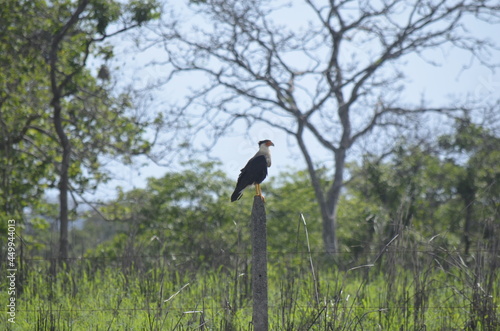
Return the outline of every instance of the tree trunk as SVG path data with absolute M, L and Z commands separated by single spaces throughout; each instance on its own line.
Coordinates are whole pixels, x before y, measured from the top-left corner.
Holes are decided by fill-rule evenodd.
M 322 211 L 324 227 L 323 237 L 326 251 L 330 254 L 335 253 L 338 249 L 338 243 L 336 233 L 336 226 L 338 206 L 339 201 L 343 184 L 346 153 L 345 149 L 341 148 L 335 151 L 335 170 L 333 183 L 328 192 L 325 205 L 326 209 L 326 213 Z
M 476 197 L 475 183 L 474 179 L 476 175 L 474 169 L 470 165 L 467 169 L 466 177 L 459 181 L 457 186 L 457 190 L 464 204 L 465 211 L 465 215 L 463 237 L 465 249 L 464 250 L 465 255 L 468 255 L 470 251 L 471 241 L 471 231 L 473 220 L 473 212 L 474 204 Z
M 63 162 L 61 166 L 61 175 L 59 185 L 59 190 L 60 194 L 59 198 L 60 202 L 60 211 L 59 215 L 60 221 L 60 228 L 59 251 L 59 258 L 61 262 L 65 262 L 69 255 L 68 224 L 69 224 L 68 209 L 68 177 L 69 157 L 70 151 L 68 149 L 63 151 Z
M 336 227 L 336 217 L 337 203 L 339 198 L 338 194 L 331 202 L 327 197 L 326 199 L 322 188 L 321 181 L 317 174 L 316 169 L 302 136 L 304 127 L 303 122 L 301 122 L 296 135 L 297 141 L 305 159 L 313 188 L 315 193 L 316 199 L 318 201 L 322 218 L 323 231 L 322 232 L 325 251 L 329 254 L 333 254 L 337 250 Z M 335 178 L 337 178 L 337 174 L 342 177 L 344 175 L 339 173 L 337 163 L 336 165 Z M 333 191 L 333 187 L 337 181 L 334 181 L 331 191 Z M 343 162 L 342 164 L 342 173 L 343 171 Z M 345 150 L 344 152 L 344 159 L 345 157 Z
M 60 227 L 59 250 L 59 255 L 58 257 L 60 262 L 64 262 L 68 257 L 69 246 L 68 235 L 68 225 L 69 221 L 68 214 L 68 199 L 69 179 L 68 174 L 70 162 L 71 148 L 69 141 L 66 135 L 62 124 L 60 100 L 56 94 L 53 100 L 52 105 L 54 109 L 54 117 L 53 119 L 56 131 L 59 138 L 62 149 L 62 158 L 60 170 L 60 178 L 58 187 L 59 189 L 59 198 L 60 204 L 59 215 Z
M 303 130 L 303 123 L 300 123 L 296 136 L 297 141 L 305 159 L 313 188 L 315 193 L 316 199 L 319 203 L 322 218 L 323 232 L 323 240 L 325 251 L 329 254 L 334 254 L 338 249 L 338 245 L 336 233 L 336 219 L 339 199 L 343 182 L 346 154 L 346 149 L 342 147 L 334 151 L 335 157 L 335 167 L 334 180 L 325 198 L 320 179 L 317 175 L 315 167 L 313 162 L 302 136 Z
M 59 81 L 58 76 L 58 53 L 61 42 L 68 32 L 70 28 L 78 22 L 80 16 L 89 3 L 89 0 L 83 0 L 78 3 L 78 6 L 70 18 L 57 32 L 53 37 L 49 58 L 50 68 L 50 76 L 52 97 L 51 104 L 54 112 L 53 121 L 55 128 L 62 150 L 62 159 L 60 169 L 59 191 L 60 209 L 59 217 L 60 225 L 59 254 L 59 262 L 67 261 L 68 255 L 69 247 L 68 236 L 68 202 L 69 180 L 69 170 L 71 154 L 71 145 L 69 140 L 64 131 L 62 116 L 62 111 L 61 100 L 63 97 L 62 91 L 71 80 L 76 71 L 63 77 Z

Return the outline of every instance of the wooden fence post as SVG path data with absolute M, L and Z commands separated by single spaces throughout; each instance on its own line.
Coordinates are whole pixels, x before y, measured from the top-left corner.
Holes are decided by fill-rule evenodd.
M 268 297 L 267 274 L 267 242 L 266 213 L 264 203 L 259 196 L 255 196 L 254 199 L 251 218 L 252 228 L 252 280 L 253 302 L 253 311 L 252 320 L 255 331 L 268 331 Z

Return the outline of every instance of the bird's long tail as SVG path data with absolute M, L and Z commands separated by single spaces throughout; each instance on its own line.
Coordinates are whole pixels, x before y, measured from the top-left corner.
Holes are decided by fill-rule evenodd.
M 243 191 L 245 187 L 240 187 L 240 185 L 237 185 L 234 191 L 231 196 L 231 202 L 233 202 L 240 199 L 243 194 Z

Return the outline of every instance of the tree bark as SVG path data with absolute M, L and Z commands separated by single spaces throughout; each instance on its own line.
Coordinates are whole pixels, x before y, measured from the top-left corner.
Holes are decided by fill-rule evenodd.
M 326 203 L 328 215 L 328 219 L 323 221 L 328 223 L 328 233 L 325 234 L 327 237 L 325 241 L 325 246 L 327 253 L 333 254 L 338 250 L 338 246 L 336 232 L 336 222 L 339 202 L 344 180 L 344 174 L 346 155 L 346 150 L 342 148 L 335 151 L 335 169 L 333 182 L 328 192 Z
M 463 229 L 464 251 L 465 255 L 468 255 L 470 253 L 471 239 L 471 230 L 473 222 L 473 217 L 474 203 L 476 199 L 476 194 L 475 185 L 474 181 L 475 175 L 474 171 L 472 167 L 468 167 L 466 176 L 463 180 L 459 182 L 458 187 L 458 192 L 460 195 L 464 204 L 465 211 L 464 230 Z
M 64 131 L 62 123 L 60 98 L 53 99 L 54 116 L 53 120 L 55 127 L 62 149 L 62 159 L 60 169 L 60 178 L 58 186 L 59 190 L 59 200 L 60 204 L 59 213 L 60 230 L 59 247 L 59 257 L 60 262 L 64 262 L 68 257 L 69 246 L 68 233 L 68 222 L 69 224 L 68 209 L 69 169 L 71 154 L 71 146 L 69 140 Z

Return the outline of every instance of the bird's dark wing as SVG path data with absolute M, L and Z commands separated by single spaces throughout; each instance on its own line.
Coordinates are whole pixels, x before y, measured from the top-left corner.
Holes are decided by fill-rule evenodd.
M 241 198 L 243 190 L 247 187 L 254 184 L 259 184 L 266 178 L 267 174 L 267 163 L 266 159 L 264 155 L 259 155 L 249 160 L 245 167 L 242 169 L 237 182 L 236 187 L 231 197 L 231 201 L 235 201 Z

